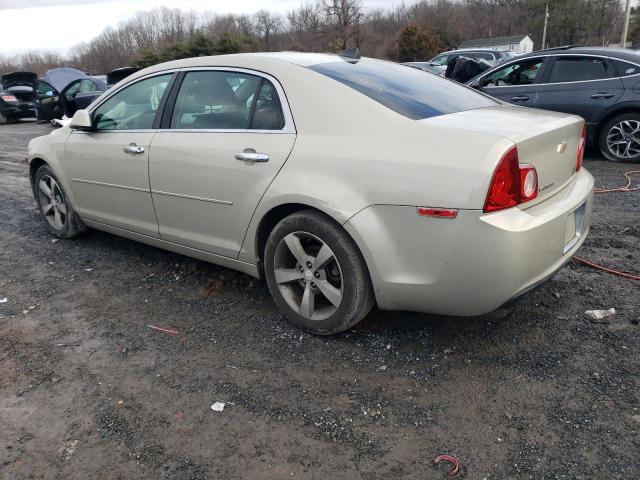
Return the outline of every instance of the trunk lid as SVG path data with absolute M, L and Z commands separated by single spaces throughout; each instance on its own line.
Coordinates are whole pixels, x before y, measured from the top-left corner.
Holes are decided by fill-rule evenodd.
M 34 87 L 37 77 L 36 73 L 30 72 L 14 72 L 12 73 L 6 74 L 1 77 L 0 81 L 5 89 L 19 86 L 30 87 Z
M 421 122 L 431 123 L 467 131 L 508 138 L 516 144 L 520 164 L 530 164 L 536 168 L 539 188 L 538 196 L 535 200 L 523 204 L 521 208 L 526 208 L 542 201 L 563 188 L 572 178 L 575 173 L 576 159 L 584 121 L 578 116 L 514 106 L 501 105 L 498 106 L 466 111 L 425 120 Z M 500 159 L 496 157 L 496 166 Z

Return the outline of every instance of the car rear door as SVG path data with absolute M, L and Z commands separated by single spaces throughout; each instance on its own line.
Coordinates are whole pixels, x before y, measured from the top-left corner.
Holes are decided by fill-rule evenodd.
M 161 239 L 228 257 L 237 258 L 247 227 L 261 197 L 288 157 L 295 143 L 295 131 L 292 118 L 281 86 L 275 79 L 265 74 L 246 70 L 210 68 L 212 69 L 187 71 L 181 74 L 180 83 L 173 88 L 160 130 L 153 140 L 150 157 L 150 183 Z
M 148 170 L 149 148 L 159 125 L 159 115 L 168 93 L 168 87 L 174 74 L 165 73 L 142 79 L 126 86 L 113 94 L 92 111 L 94 131 L 73 131 L 66 142 L 64 160 L 64 170 L 71 182 L 71 188 L 76 201 L 76 209 L 82 218 L 153 237 L 158 237 L 158 226 L 150 193 Z
M 529 58 L 513 61 L 497 69 L 492 70 L 476 79 L 471 85 L 490 95 L 506 102 L 522 106 L 531 106 L 540 79 L 544 73 L 546 62 L 546 57 L 527 57 Z
M 532 106 L 538 108 L 579 115 L 584 118 L 588 126 L 594 126 L 600 118 L 602 112 L 617 101 L 623 95 L 623 86 L 610 59 L 603 57 L 591 55 L 558 55 L 551 58 L 547 72 L 538 88 Z

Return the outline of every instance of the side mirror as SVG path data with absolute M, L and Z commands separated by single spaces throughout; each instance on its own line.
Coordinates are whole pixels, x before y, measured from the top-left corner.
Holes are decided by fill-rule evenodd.
M 70 127 L 75 129 L 87 131 L 93 130 L 93 126 L 90 114 L 86 109 L 82 109 L 76 111 L 71 120 Z

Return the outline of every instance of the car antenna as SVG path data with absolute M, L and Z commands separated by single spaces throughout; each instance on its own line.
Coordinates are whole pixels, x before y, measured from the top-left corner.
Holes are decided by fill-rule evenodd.
M 348 59 L 353 61 L 357 61 L 361 59 L 360 52 L 359 54 L 359 50 L 356 46 L 356 48 L 351 48 L 345 49 L 340 53 L 340 57 Z

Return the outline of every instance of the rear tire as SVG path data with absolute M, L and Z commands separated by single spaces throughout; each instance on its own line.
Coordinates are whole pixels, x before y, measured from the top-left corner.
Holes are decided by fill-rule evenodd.
M 264 252 L 264 270 L 269 289 L 277 305 L 292 324 L 313 334 L 328 335 L 339 333 L 349 329 L 367 316 L 375 302 L 369 274 L 363 258 L 354 242 L 339 224 L 328 217 L 314 210 L 304 210 L 292 214 L 279 222 L 269 235 Z
M 607 160 L 615 162 L 636 162 L 640 161 L 640 114 L 629 112 L 614 117 L 604 124 L 600 132 L 598 142 L 599 147 L 602 154 Z
M 68 200 L 61 183 L 48 165 L 43 165 L 36 172 L 34 179 L 34 195 L 41 215 L 51 234 L 58 238 L 65 239 L 74 237 L 87 230 L 86 226 L 75 212 Z

